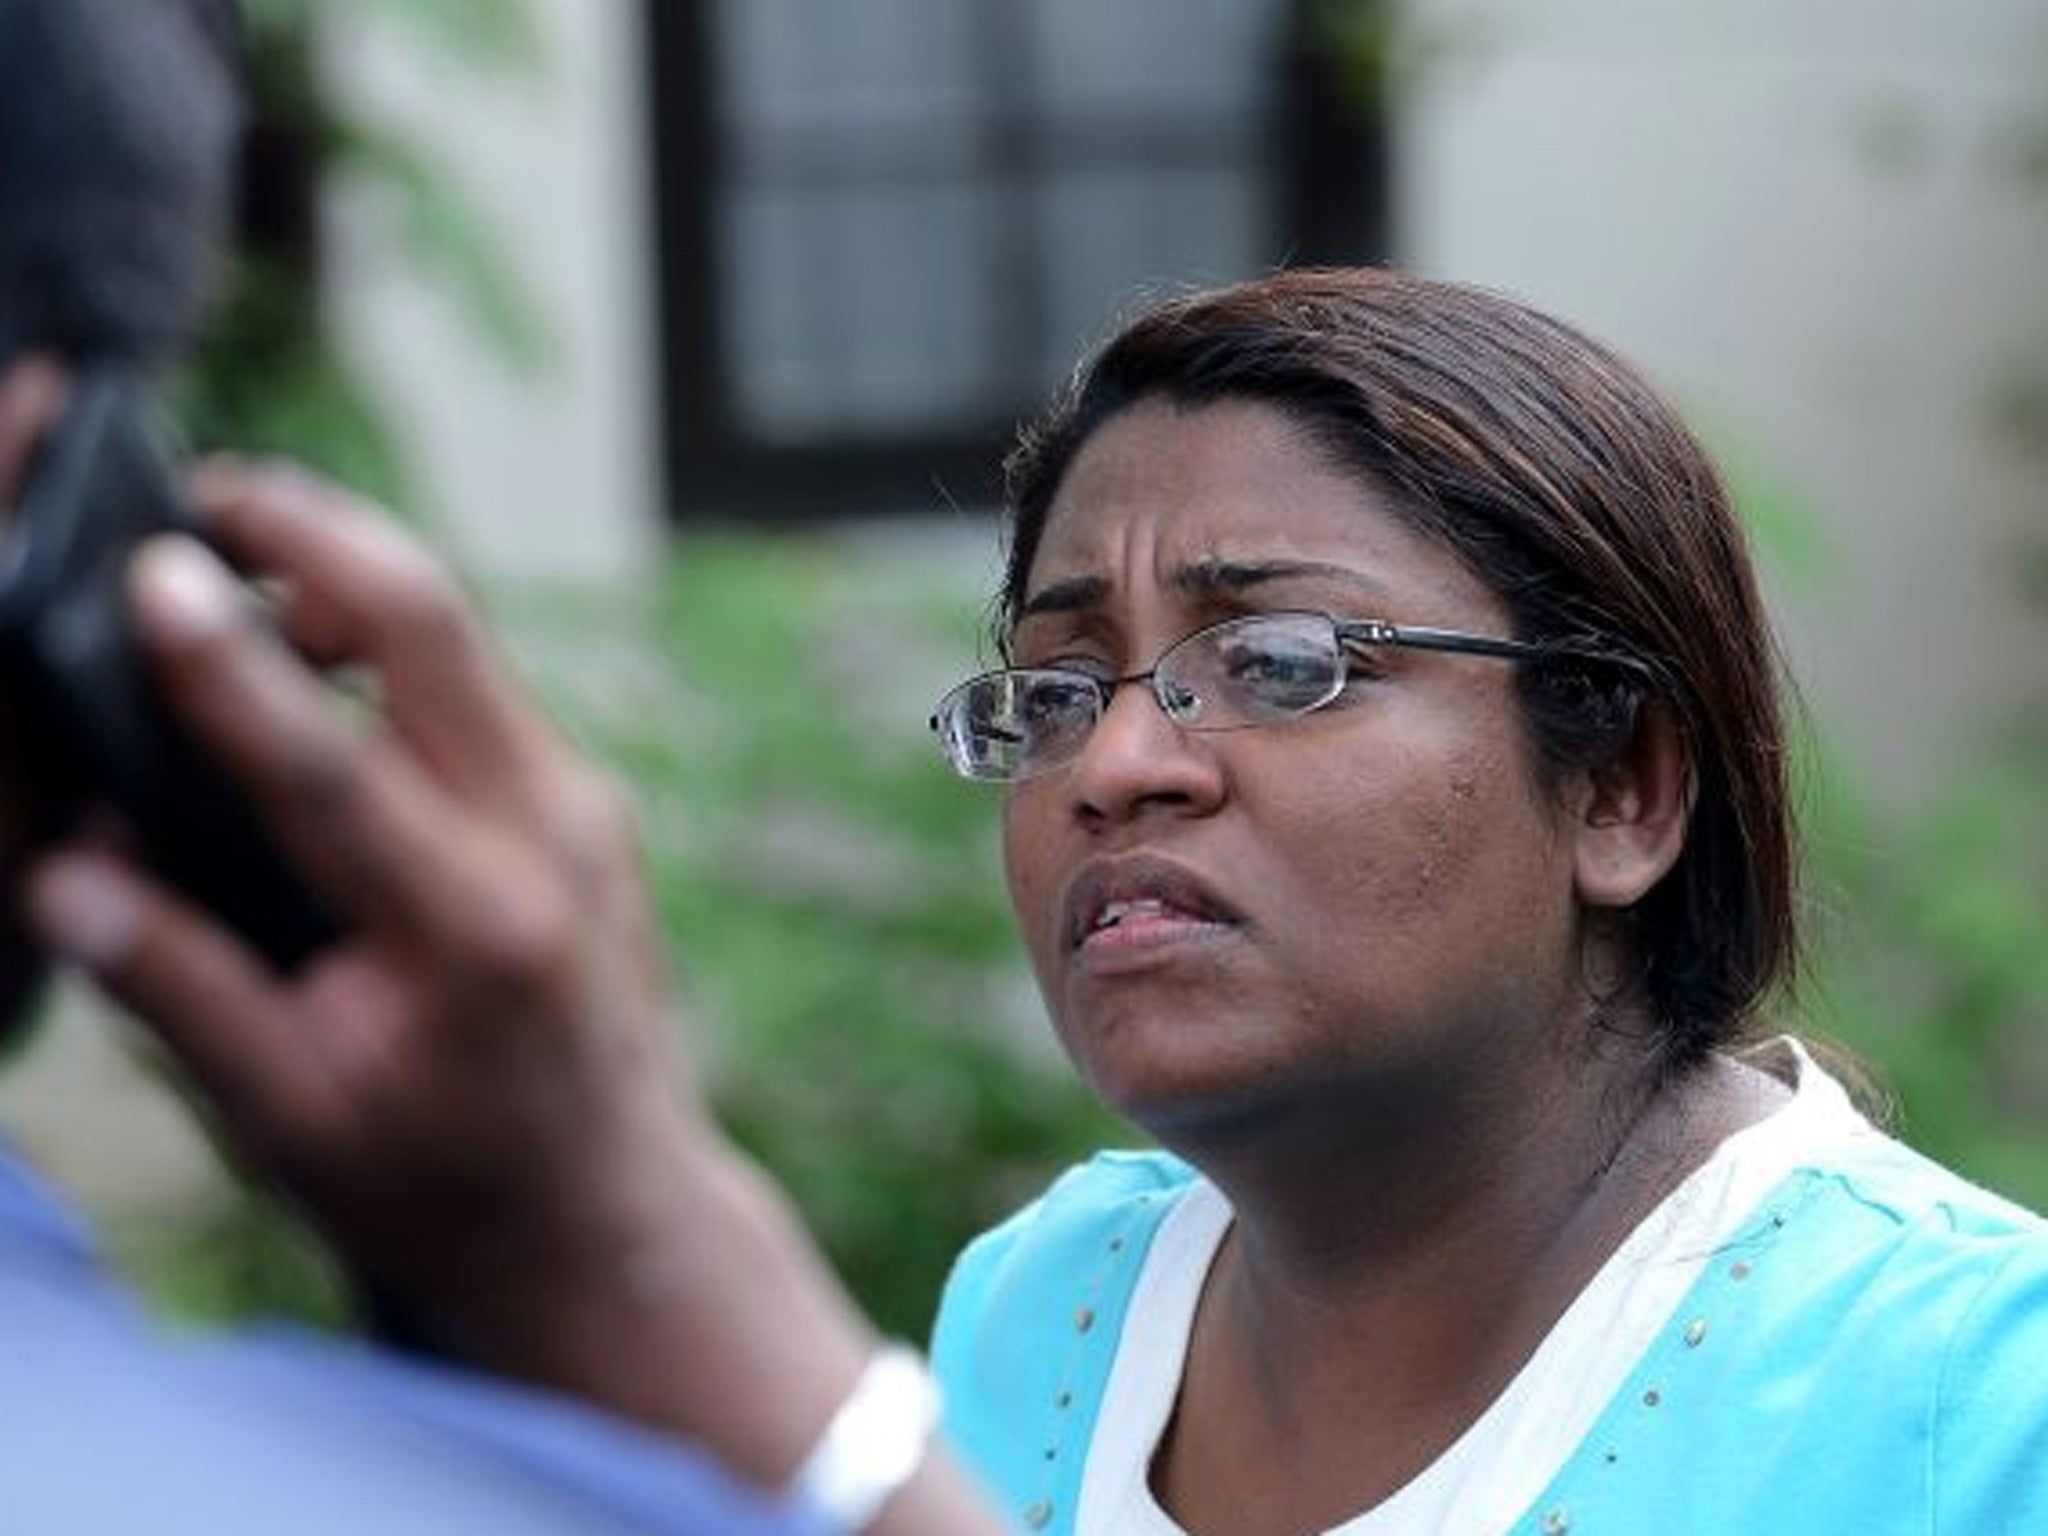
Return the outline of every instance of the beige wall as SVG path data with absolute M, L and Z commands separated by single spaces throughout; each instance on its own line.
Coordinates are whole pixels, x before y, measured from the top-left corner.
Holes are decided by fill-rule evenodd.
M 614 580 L 639 567 L 660 536 L 655 373 L 658 365 L 638 5 L 580 0 L 536 0 L 551 57 L 542 79 L 482 82 L 426 60 L 372 12 L 336 32 L 326 63 L 343 94 L 432 150 L 476 202 L 536 297 L 558 344 L 559 360 L 543 377 L 516 379 L 391 252 L 365 202 L 342 197 L 333 211 L 339 307 L 353 351 L 400 407 L 433 511 L 465 564 L 478 571 L 520 577 Z
M 2044 704 L 2043 631 L 2016 599 L 2014 548 L 2028 528 L 2048 534 L 2048 463 L 1994 427 L 2001 399 L 2024 398 L 2027 378 L 2048 415 L 2048 138 L 2027 149 L 2026 124 L 2048 125 L 2048 5 L 2023 0 L 1410 0 L 1424 61 L 1405 104 L 1400 229 L 1417 266 L 1516 291 L 1579 321 L 1646 365 L 1712 429 L 1808 501 L 1824 522 L 1833 572 L 1784 606 L 1797 670 L 1884 787 L 1911 794 L 1989 721 L 2025 699 Z

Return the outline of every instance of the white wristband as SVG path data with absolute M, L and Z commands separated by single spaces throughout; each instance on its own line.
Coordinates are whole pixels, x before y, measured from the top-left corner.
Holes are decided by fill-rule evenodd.
M 924 1460 L 939 1420 L 939 1394 L 918 1352 L 896 1343 L 877 1350 L 787 1485 L 785 1493 L 851 1536 L 867 1529 L 890 1498 L 910 1480 Z

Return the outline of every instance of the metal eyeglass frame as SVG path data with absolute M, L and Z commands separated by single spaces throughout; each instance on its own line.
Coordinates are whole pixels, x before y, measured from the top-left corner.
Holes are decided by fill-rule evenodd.
M 1013 783 L 1039 775 L 1072 760 L 1089 733 L 1078 734 L 1071 752 L 1057 754 L 1018 772 L 977 771 L 977 761 L 959 746 L 964 734 L 949 728 L 956 701 L 998 679 L 1051 676 L 1092 690 L 1097 704 L 1089 730 L 1108 712 L 1116 690 L 1127 684 L 1146 683 L 1162 713 L 1183 729 L 1198 732 L 1220 732 L 1303 717 L 1327 706 L 1341 694 L 1348 678 L 1342 654 L 1346 646 L 1378 646 L 1487 657 L 1519 662 L 1573 660 L 1636 672 L 1643 670 L 1635 659 L 1587 646 L 1532 643 L 1431 626 L 1405 626 L 1378 619 L 1345 620 L 1314 610 L 1284 610 L 1238 616 L 1196 629 L 1168 646 L 1146 671 L 1106 678 L 1071 667 L 1007 667 L 975 675 L 946 692 L 928 721 L 950 766 L 961 776 L 978 782 Z M 1187 715 L 1201 701 L 1173 694 L 1171 679 L 1161 679 L 1160 670 L 1187 647 L 1239 626 L 1285 618 L 1315 619 L 1329 626 L 1339 662 L 1327 691 L 1311 703 L 1277 712 L 1271 720 L 1208 725 Z

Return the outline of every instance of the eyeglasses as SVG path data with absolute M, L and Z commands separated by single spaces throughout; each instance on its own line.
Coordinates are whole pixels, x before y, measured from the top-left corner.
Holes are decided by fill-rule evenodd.
M 1320 709 L 1341 695 L 1357 657 L 1378 646 L 1528 661 L 1562 657 L 1627 666 L 1623 658 L 1438 628 L 1401 626 L 1377 620 L 1342 621 L 1324 613 L 1283 611 L 1234 618 L 1195 631 L 1165 650 L 1148 672 L 1107 677 L 1069 667 L 1005 668 L 973 677 L 943 696 L 929 722 L 950 765 L 966 779 L 1012 783 L 1049 771 L 1075 758 L 1121 685 L 1145 682 L 1165 715 L 1185 730 L 1213 732 L 1280 723 Z

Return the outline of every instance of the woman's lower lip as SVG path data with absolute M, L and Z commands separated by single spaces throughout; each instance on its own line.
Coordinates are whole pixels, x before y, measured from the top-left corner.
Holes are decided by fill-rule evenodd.
M 1084 969 L 1095 975 L 1113 974 L 1170 962 L 1177 954 L 1193 946 L 1209 944 L 1233 931 L 1231 924 L 1187 915 L 1147 915 L 1128 917 L 1111 926 L 1090 931 L 1077 946 L 1077 955 Z

